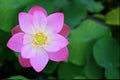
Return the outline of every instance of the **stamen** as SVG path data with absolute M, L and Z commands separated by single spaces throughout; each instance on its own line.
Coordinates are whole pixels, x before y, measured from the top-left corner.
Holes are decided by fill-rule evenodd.
M 33 38 L 33 42 L 32 42 L 34 46 L 41 46 L 45 45 L 48 39 L 48 38 L 43 32 L 39 32 L 35 34 Z

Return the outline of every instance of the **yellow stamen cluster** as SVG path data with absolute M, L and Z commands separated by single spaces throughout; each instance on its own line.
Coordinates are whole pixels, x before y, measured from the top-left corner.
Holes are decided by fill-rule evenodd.
M 48 38 L 43 32 L 39 32 L 35 34 L 33 38 L 33 42 L 32 42 L 34 46 L 41 46 L 45 45 L 48 39 Z

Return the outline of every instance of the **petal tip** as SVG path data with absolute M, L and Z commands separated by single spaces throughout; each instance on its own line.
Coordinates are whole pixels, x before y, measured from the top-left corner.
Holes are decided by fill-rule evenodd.
M 64 48 L 63 48 L 57 52 L 48 52 L 48 53 L 50 60 L 58 62 L 64 61 L 68 59 L 68 48 L 66 47 Z
M 47 17 L 47 13 L 46 10 L 42 7 L 37 5 L 35 6 L 34 6 L 30 9 L 28 13 L 32 14 L 33 16 L 34 12 L 38 11 L 43 12 Z
M 9 39 L 7 43 L 7 47 L 12 50 L 18 52 L 20 52 L 23 45 L 23 37 L 24 33 L 18 33 L 16 34 Z

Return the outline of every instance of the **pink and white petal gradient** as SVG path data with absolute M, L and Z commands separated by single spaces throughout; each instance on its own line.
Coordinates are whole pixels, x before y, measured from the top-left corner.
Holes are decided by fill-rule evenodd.
M 21 56 L 24 58 L 31 58 L 35 56 L 37 51 L 35 50 L 37 49 L 33 49 L 35 48 L 28 44 L 26 45 L 24 45 L 21 49 Z
M 23 39 L 24 33 L 18 33 L 14 35 L 13 34 L 12 39 L 11 37 L 7 44 L 7 48 L 8 47 L 14 51 L 19 52 L 21 52 L 21 49 L 23 45 Z
M 45 52 L 41 53 L 37 53 L 33 58 L 30 58 L 30 60 L 32 67 L 36 70 L 34 71 L 39 72 L 43 70 L 47 64 L 49 59 L 47 53 Z
M 66 24 L 64 24 L 61 31 L 60 30 L 59 34 L 65 37 L 67 37 L 69 35 L 70 29 L 68 25 Z M 19 32 L 22 32 L 22 30 L 21 30 L 19 25 L 18 25 L 14 27 L 11 32 L 12 32 L 12 36 L 13 35 Z
M 41 27 L 44 26 L 45 27 L 47 23 L 47 18 L 46 20 L 47 16 L 46 18 L 45 14 L 41 13 L 43 12 L 37 11 L 35 13 L 34 11 L 33 20 L 34 24 L 36 25 L 33 26 L 39 27 L 37 26 Z
M 32 15 L 27 13 L 22 12 L 20 13 L 19 14 L 19 24 L 22 31 L 26 33 L 32 33 L 30 32 L 34 29 L 33 26 L 33 16 Z
M 47 22 L 48 20 L 47 24 L 48 28 L 49 26 L 51 30 L 55 33 L 59 33 L 61 30 L 63 26 L 64 22 L 64 17 L 63 13 L 56 13 L 52 14 L 47 17 Z
M 56 52 L 47 52 L 50 60 L 60 62 L 58 61 L 63 61 L 67 59 L 68 57 L 68 48 L 66 47 L 64 48 L 63 48 L 60 50 Z
M 69 43 L 67 39 L 62 36 L 58 34 L 54 34 L 54 38 L 51 43 L 51 44 L 46 47 L 45 46 L 46 51 L 50 52 L 54 52 L 58 51 L 68 45 L 68 43 Z

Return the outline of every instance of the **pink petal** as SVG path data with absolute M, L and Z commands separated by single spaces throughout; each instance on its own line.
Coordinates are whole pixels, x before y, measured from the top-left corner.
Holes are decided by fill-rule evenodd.
M 39 6 L 33 6 L 29 11 L 29 13 L 33 15 L 34 13 L 34 12 L 38 11 L 44 13 L 47 17 L 47 13 L 45 9 Z
M 31 59 L 27 59 L 23 58 L 20 54 L 18 58 L 19 60 L 19 62 L 22 67 L 31 67 L 30 60 Z
M 37 11 L 35 12 L 34 13 L 33 17 L 34 21 L 33 19 L 35 27 L 38 27 L 39 30 L 39 27 L 45 27 L 47 22 L 46 17 L 42 12 Z
M 43 52 L 44 53 L 38 52 L 40 53 L 37 53 L 35 57 L 31 58 L 30 59 L 31 64 L 36 72 L 39 72 L 43 70 L 47 64 L 48 62 L 48 57 L 47 53 Z
M 56 33 L 60 32 L 63 26 L 64 22 L 64 14 L 62 13 L 56 13 L 49 15 L 47 19 L 48 23 L 47 21 L 47 26 L 50 27 L 51 30 Z
M 27 44 L 23 46 L 21 50 L 21 56 L 24 58 L 30 58 L 34 57 L 37 51 L 36 50 L 32 45 L 28 44 Z
M 54 61 L 58 61 L 57 62 L 66 60 L 68 57 L 68 48 L 66 47 L 64 48 L 63 48 L 60 50 L 56 52 L 48 52 L 49 59 Z
M 23 43 L 24 45 L 29 44 L 33 43 L 32 42 L 32 40 L 33 36 L 28 34 L 25 34 L 24 37 Z
M 12 32 L 12 36 L 13 35 L 19 32 L 22 32 L 22 30 L 21 30 L 19 25 L 18 25 L 14 27 L 11 32 Z
M 65 37 L 67 37 L 69 35 L 70 29 L 68 25 L 66 24 L 64 24 L 62 30 L 58 33 Z
M 21 52 L 21 49 L 23 45 L 23 41 L 24 33 L 17 33 L 11 37 L 7 44 L 7 48 L 8 47 L 13 50 L 17 52 Z
M 58 34 L 54 34 L 54 36 L 53 34 L 54 38 L 51 42 L 50 44 L 45 47 L 46 51 L 50 52 L 54 52 L 58 51 L 63 48 L 67 46 L 69 42 L 68 41 L 66 38 Z
M 25 13 L 21 12 L 19 15 L 19 23 L 21 30 L 25 32 L 26 33 L 31 33 L 31 32 L 33 29 L 33 19 L 32 15 Z

